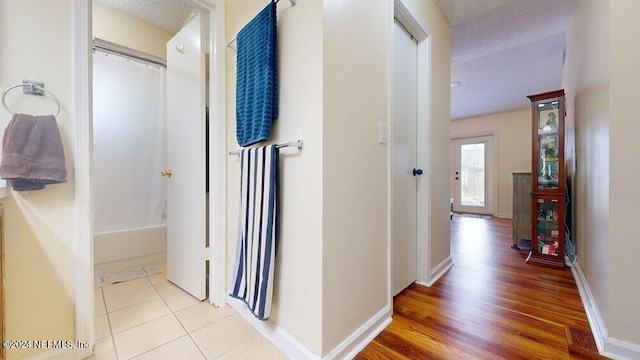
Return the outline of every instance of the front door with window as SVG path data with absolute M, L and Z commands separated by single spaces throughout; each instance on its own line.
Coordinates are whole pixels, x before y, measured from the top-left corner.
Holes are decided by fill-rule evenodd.
M 458 212 L 493 215 L 493 210 L 492 197 L 493 179 L 491 175 L 493 167 L 492 160 L 493 143 L 492 145 L 493 136 L 481 136 L 483 137 L 463 138 L 452 140 L 453 145 L 452 184 L 454 201 L 453 206 L 453 211 Z

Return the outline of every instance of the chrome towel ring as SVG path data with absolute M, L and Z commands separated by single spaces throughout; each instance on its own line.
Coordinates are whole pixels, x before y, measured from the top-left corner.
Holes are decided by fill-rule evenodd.
M 46 89 L 42 83 L 38 83 L 25 80 L 23 84 L 17 84 L 9 87 L 5 89 L 2 95 L 1 102 L 3 106 L 9 113 L 14 114 L 14 113 L 8 106 L 5 101 L 5 97 L 7 93 L 11 90 L 15 88 L 21 87 L 26 88 L 23 90 L 25 94 L 39 95 L 43 96 L 45 92 L 52 96 L 55 100 L 57 105 L 57 111 L 53 115 L 55 118 L 60 112 L 61 108 L 60 103 L 56 96 L 50 91 Z

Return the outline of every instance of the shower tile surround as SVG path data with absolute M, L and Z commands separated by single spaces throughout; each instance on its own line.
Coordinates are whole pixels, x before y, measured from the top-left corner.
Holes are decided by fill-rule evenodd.
M 227 360 L 236 359 L 288 359 L 288 357 L 261 335 L 229 306 L 217 308 L 205 301 L 199 301 L 178 287 L 167 281 L 164 272 L 152 276 L 111 285 L 95 289 L 95 355 L 89 359 L 95 360 L 160 359 L 210 360 L 215 359 Z M 164 264 L 155 264 L 164 269 Z

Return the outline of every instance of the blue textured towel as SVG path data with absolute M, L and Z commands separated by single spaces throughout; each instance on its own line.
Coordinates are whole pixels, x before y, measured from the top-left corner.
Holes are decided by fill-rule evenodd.
M 240 146 L 247 146 L 270 138 L 272 120 L 278 116 L 278 79 L 277 56 L 277 34 L 276 5 L 273 1 L 265 8 L 238 33 L 237 40 L 237 69 L 236 102 L 237 140 Z

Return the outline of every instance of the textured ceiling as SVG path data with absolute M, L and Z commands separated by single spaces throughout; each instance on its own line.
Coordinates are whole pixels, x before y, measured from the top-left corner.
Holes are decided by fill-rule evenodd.
M 530 103 L 525 96 L 561 88 L 561 81 L 566 30 L 572 15 L 574 0 L 433 0 L 442 12 L 452 27 L 451 60 L 451 81 L 461 81 L 461 87 L 451 88 L 451 119 L 459 119 L 526 108 Z M 183 25 L 192 8 L 180 0 L 93 0 L 117 11 L 142 19 L 147 22 L 176 33 Z
M 529 107 L 528 95 L 554 90 L 561 87 L 565 34 L 572 15 L 574 0 L 434 0 L 452 26 L 451 61 L 451 82 L 461 81 L 461 87 L 451 88 L 451 118 L 458 119 L 520 109 Z
M 174 34 L 178 32 L 183 26 L 191 12 L 192 8 L 184 2 L 179 0 L 94 0 L 94 1 L 119 12 L 124 13 L 142 20 L 153 25 L 163 28 Z

